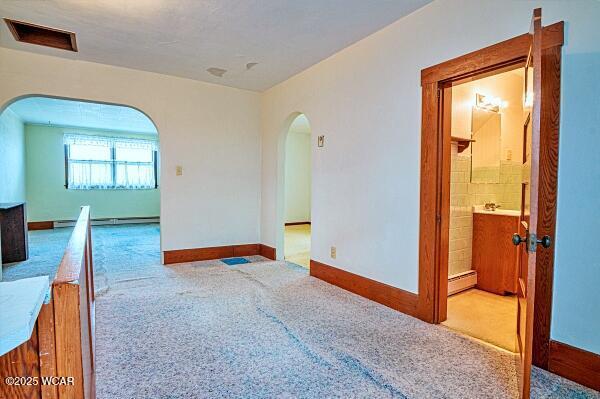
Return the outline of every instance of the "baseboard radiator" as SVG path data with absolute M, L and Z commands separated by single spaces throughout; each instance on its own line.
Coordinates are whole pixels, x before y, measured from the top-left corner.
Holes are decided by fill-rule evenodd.
M 92 225 L 111 225 L 132 224 L 155 223 L 160 223 L 160 217 L 132 217 L 130 218 L 108 218 L 92 219 L 91 222 Z M 67 227 L 71 227 L 75 226 L 76 222 L 75 220 L 63 220 L 59 221 L 54 221 L 54 228 Z
M 448 294 L 449 296 L 476 286 L 477 282 L 477 271 L 473 270 L 468 271 L 449 276 L 448 281 Z

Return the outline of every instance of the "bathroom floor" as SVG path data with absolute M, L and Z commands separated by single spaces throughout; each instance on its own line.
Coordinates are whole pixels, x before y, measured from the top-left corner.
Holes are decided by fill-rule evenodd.
M 302 224 L 300 225 L 291 225 L 285 226 L 284 241 L 284 248 L 285 260 L 297 264 L 309 269 L 310 259 L 311 229 L 311 224 Z
M 501 296 L 473 288 L 448 297 L 447 308 L 447 320 L 441 323 L 450 328 L 512 352 L 517 352 L 516 341 L 517 296 Z

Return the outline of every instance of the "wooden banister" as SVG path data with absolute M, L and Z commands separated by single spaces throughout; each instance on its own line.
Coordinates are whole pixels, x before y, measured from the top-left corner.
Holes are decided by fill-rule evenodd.
M 56 399 L 95 399 L 95 305 L 90 214 L 90 206 L 83 206 L 55 277 L 50 287 L 51 298 L 49 303 L 42 306 L 31 339 L 0 358 L 0 376 L 44 377 L 66 377 L 71 379 L 65 380 L 57 380 L 57 385 L 40 383 L 33 386 L 10 386 L 0 383 L 0 397 Z
M 87 247 L 89 225 L 90 223 L 90 206 L 85 206 L 81 208 L 81 212 L 67 246 L 54 280 L 53 285 L 78 281 L 84 267 L 85 257 L 85 251 Z

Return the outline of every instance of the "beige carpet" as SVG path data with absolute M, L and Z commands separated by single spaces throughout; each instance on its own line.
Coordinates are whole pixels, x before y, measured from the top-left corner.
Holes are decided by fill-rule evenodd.
M 284 247 L 284 255 L 286 260 L 309 269 L 310 259 L 311 229 L 311 224 L 303 224 L 301 225 L 297 225 L 285 226 Z
M 471 289 L 448 297 L 447 320 L 442 324 L 452 329 L 513 352 L 517 352 L 516 341 L 516 326 L 517 300 L 515 296 L 503 296 L 476 289 Z

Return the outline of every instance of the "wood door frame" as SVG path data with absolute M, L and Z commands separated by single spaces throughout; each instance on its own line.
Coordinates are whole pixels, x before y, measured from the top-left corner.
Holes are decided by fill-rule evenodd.
M 530 46 L 530 35 L 527 33 L 425 69 L 421 70 L 422 102 L 420 205 L 419 260 L 419 272 L 417 316 L 430 323 L 439 323 L 445 319 L 447 291 L 449 231 L 450 175 L 450 136 L 447 113 L 443 112 L 451 103 L 451 85 L 464 82 L 524 65 Z M 538 235 L 555 236 L 558 169 L 558 152 L 560 93 L 561 49 L 564 42 L 564 21 L 543 27 L 542 48 L 542 69 L 545 77 L 542 86 L 540 173 L 540 201 Z M 533 355 L 533 363 L 542 368 L 548 369 L 554 250 L 538 252 L 538 271 L 536 278 Z

